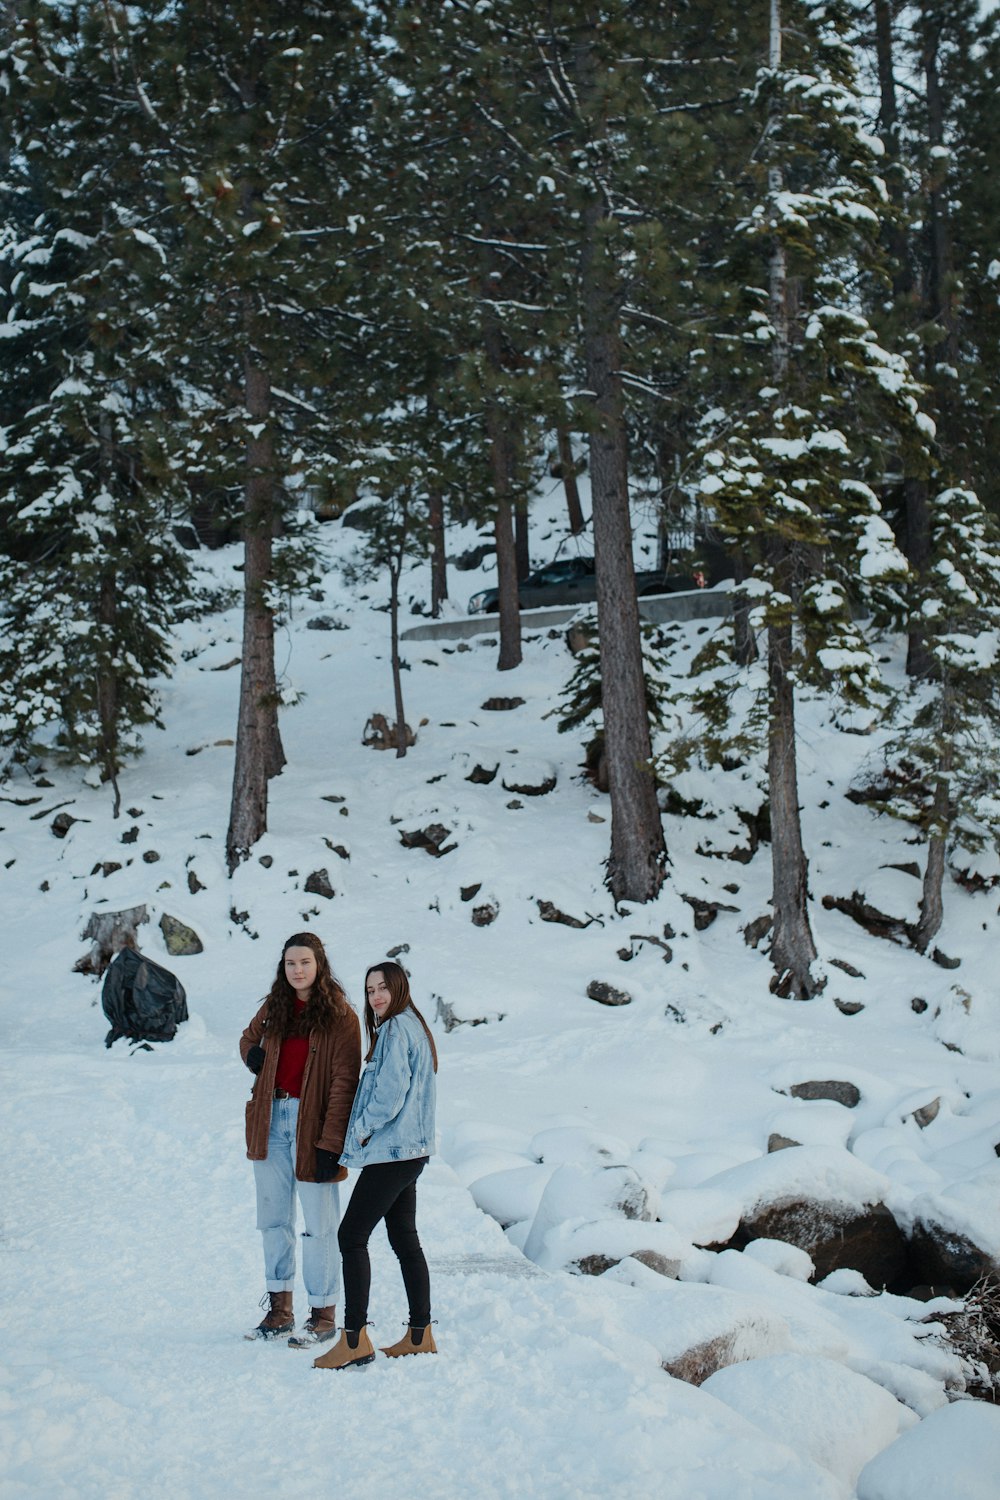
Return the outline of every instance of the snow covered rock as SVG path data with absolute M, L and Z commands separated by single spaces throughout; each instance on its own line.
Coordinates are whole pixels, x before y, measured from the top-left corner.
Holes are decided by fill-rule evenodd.
M 551 1174 L 539 1201 L 524 1250 L 527 1257 L 547 1267 L 553 1259 L 555 1264 L 565 1264 L 563 1226 L 568 1223 L 578 1226 L 584 1223 L 621 1216 L 626 1219 L 649 1221 L 656 1215 L 651 1191 L 632 1167 L 621 1165 L 592 1167 L 568 1163 L 560 1166 Z M 643 1248 L 642 1244 L 634 1244 L 626 1253 L 632 1248 Z
M 758 1239 L 750 1242 L 745 1248 L 743 1254 L 759 1262 L 775 1272 L 803 1282 L 808 1282 L 812 1279 L 815 1269 L 811 1258 L 804 1250 L 782 1241 L 767 1239 Z
M 524 1154 L 485 1144 L 470 1146 L 449 1156 L 449 1163 L 462 1185 L 468 1187 L 482 1178 L 510 1171 L 516 1171 L 527 1165 L 532 1165 Z
M 542 1162 L 555 1166 L 569 1162 L 588 1163 L 603 1165 L 618 1164 L 628 1160 L 631 1153 L 627 1142 L 618 1137 L 592 1129 L 588 1126 L 563 1125 L 546 1127 L 531 1138 L 528 1149 L 531 1155 Z
M 430 854 L 437 857 L 450 852 L 458 846 L 456 842 L 447 842 L 451 836 L 452 830 L 443 824 L 434 822 L 425 827 L 400 831 L 400 842 L 407 848 L 423 848 Z
M 881 1387 L 834 1360 L 789 1351 L 722 1368 L 706 1380 L 704 1388 L 773 1437 L 780 1439 L 833 1474 L 848 1489 L 852 1489 L 862 1468 L 920 1419 Z M 909 1495 L 927 1492 L 922 1485 Z M 954 1488 L 946 1487 L 941 1493 L 955 1493 Z
M 589 998 L 603 1005 L 614 1007 L 627 1005 L 632 1002 L 632 996 L 626 991 L 617 988 L 606 981 L 592 980 L 587 985 L 586 993 Z
M 948 1285 L 964 1292 L 983 1276 L 1000 1277 L 1000 1161 L 969 1178 L 916 1196 L 905 1212 L 904 1227 L 908 1227 L 922 1279 L 931 1285 Z
M 543 796 L 554 790 L 557 784 L 557 769 L 549 762 L 538 761 L 519 756 L 504 765 L 501 777 L 501 784 L 505 790 L 525 796 Z
M 768 1150 L 780 1149 L 777 1145 L 771 1145 L 771 1137 L 778 1137 L 787 1144 L 845 1147 L 855 1119 L 842 1104 L 827 1100 L 818 1100 L 814 1102 L 800 1102 L 777 1111 L 769 1119 Z
M 550 1231 L 538 1263 L 551 1270 L 563 1267 L 589 1275 L 601 1275 L 630 1256 L 660 1276 L 677 1279 L 686 1261 L 695 1255 L 694 1247 L 682 1239 L 671 1226 L 657 1223 L 609 1218 L 578 1225 L 564 1224 Z
M 903 1276 L 907 1260 L 907 1245 L 893 1216 L 883 1204 L 890 1183 L 842 1148 L 801 1146 L 778 1151 L 718 1174 L 711 1182 L 712 1189 L 736 1193 L 740 1202 L 740 1238 L 771 1239 L 791 1243 L 811 1255 L 818 1278 L 843 1265 L 860 1270 L 874 1286 L 893 1285 Z
M 699 1386 L 717 1371 L 733 1364 L 789 1350 L 791 1340 L 788 1326 L 772 1301 L 701 1283 L 669 1280 L 630 1257 L 606 1273 L 606 1280 L 623 1283 L 645 1293 L 620 1306 L 619 1315 L 625 1326 L 654 1345 L 663 1369 L 675 1378 Z
M 534 1164 L 527 1164 L 518 1168 L 491 1172 L 469 1183 L 469 1191 L 478 1207 L 495 1219 L 504 1228 L 523 1221 L 533 1219 L 552 1172 L 552 1168 Z
M 949 1496 L 966 1500 L 995 1500 L 1000 1472 L 1000 1408 L 983 1402 L 961 1401 L 935 1410 L 873 1458 L 863 1467 L 857 1480 L 857 1500 L 912 1500 L 916 1496 Z

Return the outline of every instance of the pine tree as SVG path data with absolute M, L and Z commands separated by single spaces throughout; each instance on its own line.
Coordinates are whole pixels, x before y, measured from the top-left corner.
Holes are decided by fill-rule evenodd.
M 140 728 L 156 721 L 158 701 L 153 680 L 171 666 L 169 631 L 190 592 L 190 569 L 171 532 L 184 504 L 170 428 L 180 398 L 160 359 L 156 310 L 170 284 L 168 257 L 158 220 L 164 199 L 147 167 L 145 120 L 124 80 L 104 9 L 36 4 L 25 7 L 0 63 L 10 219 L 2 250 L 4 362 L 2 402 L 5 437 L 0 454 L 5 551 L 2 562 L 0 671 L 4 742 L 20 754 L 55 734 L 54 744 L 113 784 L 118 811 L 117 775 L 126 757 L 138 749 Z
M 232 802 L 226 844 L 231 873 L 267 827 L 267 781 L 281 771 L 285 758 L 278 723 L 280 693 L 274 666 L 274 539 L 304 482 L 346 470 L 360 380 L 350 291 L 366 165 L 366 126 L 372 86 L 370 18 L 362 6 L 312 7 L 300 16 L 281 4 L 223 4 L 218 0 L 186 0 L 168 13 L 158 12 L 156 43 L 133 59 L 161 135 L 156 159 L 172 190 L 175 218 L 182 232 L 177 273 L 181 293 L 171 306 L 175 357 L 193 392 L 191 472 L 230 493 L 242 512 L 244 540 L 244 635 Z
M 525 516 L 535 447 L 540 446 L 539 421 L 546 404 L 544 305 L 544 244 L 537 230 L 542 206 L 529 159 L 499 122 L 517 79 L 507 37 L 491 15 L 418 2 L 385 7 L 395 44 L 385 64 L 394 88 L 377 133 L 393 192 L 378 211 L 390 244 L 398 249 L 394 267 L 399 285 L 379 300 L 419 334 L 412 347 L 436 346 L 440 411 L 465 466 L 466 494 L 463 509 L 492 523 L 496 545 L 499 593 L 499 670 L 515 669 L 522 657 L 517 581 L 526 564 Z
M 977 16 L 969 34 L 957 38 L 945 77 L 945 99 L 951 103 L 953 119 L 949 142 L 948 175 L 953 186 L 950 214 L 957 275 L 962 279 L 959 318 L 960 384 L 965 396 L 957 434 L 968 457 L 951 470 L 972 485 L 991 514 L 1000 517 L 1000 230 L 1000 140 L 996 129 L 997 99 L 1000 94 L 1000 13 L 995 9 L 987 16 Z
M 586 762 L 601 790 L 607 790 L 607 766 L 603 719 L 603 688 L 599 642 L 599 621 L 596 611 L 582 613 L 573 620 L 573 627 L 586 641 L 576 653 L 575 664 L 558 700 L 558 729 L 561 734 L 584 727 L 592 733 L 585 747 Z M 676 732 L 677 722 L 670 665 L 670 644 L 659 626 L 644 620 L 640 625 L 645 708 L 652 739 Z
M 361 576 L 378 577 L 385 573 L 389 587 L 390 659 L 396 719 L 391 731 L 397 758 L 405 757 L 408 738 L 402 686 L 402 664 L 399 643 L 400 582 L 406 564 L 428 554 L 431 543 L 430 496 L 440 485 L 440 476 L 424 458 L 428 444 L 424 426 L 428 416 L 425 405 L 413 402 L 406 411 L 397 406 L 391 416 L 391 440 L 372 447 L 363 461 L 361 482 L 365 496 Z
M 876 779 L 875 806 L 916 825 L 928 845 L 918 921 L 910 931 L 915 948 L 924 953 L 941 927 L 944 907 L 944 878 L 949 854 L 955 859 L 959 849 L 971 855 L 988 843 L 1000 850 L 1000 805 L 996 793 L 1000 764 L 1000 696 L 997 685 L 1000 656 L 1000 531 L 973 491 L 953 487 L 935 495 L 930 507 L 930 561 L 913 600 L 927 640 L 934 670 L 925 681 L 912 683 L 897 713 L 897 727 L 885 750 L 885 769 Z
M 822 986 L 808 911 L 807 866 L 799 819 L 795 745 L 795 685 L 810 680 L 836 686 L 854 701 L 870 702 L 880 686 L 875 658 L 854 617 L 857 600 L 906 571 L 877 501 L 886 465 L 905 453 L 911 466 L 926 462 L 931 425 L 918 408 L 919 389 L 902 357 L 883 348 L 859 308 L 852 284 L 865 266 L 874 268 L 883 194 L 845 40 L 848 12 L 842 5 L 808 6 L 771 0 L 770 57 L 755 93 L 764 140 L 756 170 L 762 191 L 741 225 L 727 281 L 742 288 L 744 364 L 741 397 L 706 420 L 702 492 L 715 508 L 722 533 L 743 551 L 753 571 L 740 590 L 767 642 L 767 732 L 774 912 L 771 951 L 779 990 L 805 999 Z
M 988 273 L 995 254 L 995 223 L 1000 204 L 996 182 L 995 102 L 1000 21 L 982 16 L 975 0 L 925 0 L 905 8 L 875 0 L 873 36 L 860 35 L 861 44 L 875 51 L 880 98 L 879 130 L 886 149 L 886 179 L 893 207 L 884 227 L 892 274 L 892 300 L 888 310 L 871 297 L 871 313 L 883 335 L 902 341 L 913 369 L 928 387 L 923 400 L 937 427 L 937 453 L 942 475 L 976 488 L 991 507 L 997 509 L 996 470 L 988 428 L 997 407 L 998 367 L 995 297 Z M 930 564 L 930 477 L 903 472 L 898 530 L 913 572 L 922 578 Z M 935 667 L 917 616 L 911 622 L 907 668 L 911 676 L 927 676 Z

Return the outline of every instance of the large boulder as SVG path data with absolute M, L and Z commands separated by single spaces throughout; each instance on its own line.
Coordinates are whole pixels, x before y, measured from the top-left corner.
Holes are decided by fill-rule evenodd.
M 596 1130 L 585 1124 L 567 1124 L 546 1127 L 532 1136 L 528 1148 L 532 1155 L 544 1163 L 554 1166 L 566 1163 L 588 1163 L 603 1166 L 621 1163 L 629 1158 L 631 1149 L 626 1141 L 618 1137 Z
M 995 1500 L 1000 1472 L 1000 1408 L 982 1402 L 960 1401 L 935 1410 L 871 1459 L 857 1478 L 856 1500 L 913 1500 L 917 1497 L 951 1497 L 955 1500 Z
M 741 1218 L 740 1237 L 777 1239 L 803 1249 L 813 1261 L 816 1276 L 821 1279 L 834 1270 L 846 1266 L 860 1271 L 873 1287 L 899 1288 L 907 1283 L 910 1260 L 907 1244 L 893 1216 L 883 1204 L 876 1204 L 856 1209 L 840 1204 L 832 1204 L 809 1196 L 756 1207 Z
M 856 1159 L 848 1150 L 833 1146 L 792 1146 L 718 1173 L 710 1182 L 714 1191 L 733 1196 L 740 1204 L 739 1227 L 732 1243 L 739 1246 L 756 1239 L 782 1240 L 805 1250 L 812 1259 L 818 1280 L 842 1266 L 861 1271 L 872 1286 L 897 1288 L 908 1283 L 909 1250 L 903 1235 L 884 1202 L 890 1188 L 888 1179 Z
M 626 1259 L 607 1273 L 607 1278 L 657 1294 L 623 1301 L 617 1314 L 630 1333 L 654 1345 L 664 1370 L 676 1378 L 698 1386 L 725 1366 L 789 1350 L 792 1337 L 787 1323 L 777 1311 L 773 1301 L 697 1282 L 677 1282 L 665 1279 L 634 1259 Z
M 600 1275 L 630 1257 L 662 1276 L 673 1279 L 680 1276 L 685 1263 L 695 1255 L 694 1247 L 667 1224 L 620 1218 L 606 1218 L 581 1224 L 564 1224 L 548 1233 L 540 1263 L 546 1269 L 566 1268 L 590 1275 Z
M 496 1220 L 505 1229 L 515 1224 L 533 1220 L 552 1172 L 552 1168 L 536 1164 L 527 1164 L 510 1169 L 491 1171 L 469 1184 L 469 1192 L 479 1208 Z
M 768 1435 L 782 1441 L 829 1471 L 850 1492 L 865 1465 L 919 1420 L 916 1416 L 877 1384 L 834 1360 L 801 1353 L 783 1352 L 719 1370 L 704 1382 L 704 1389 L 742 1415 Z
M 625 1219 L 649 1221 L 655 1218 L 656 1196 L 633 1168 L 623 1165 L 593 1166 L 576 1163 L 565 1163 L 552 1172 L 539 1201 L 524 1247 L 525 1256 L 546 1267 L 554 1256 L 556 1265 L 564 1263 L 564 1240 L 563 1227 L 568 1221 L 579 1222 L 619 1217 Z
M 936 1287 L 946 1287 L 965 1293 L 984 1276 L 1000 1282 L 1000 1167 L 1000 1162 L 978 1172 L 975 1176 L 918 1195 L 908 1204 L 903 1224 L 909 1235 L 918 1272 L 917 1281 Z

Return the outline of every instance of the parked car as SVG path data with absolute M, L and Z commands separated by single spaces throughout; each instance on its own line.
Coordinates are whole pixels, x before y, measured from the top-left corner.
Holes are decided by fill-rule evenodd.
M 594 558 L 579 556 L 554 561 L 532 572 L 519 584 L 519 604 L 522 609 L 590 603 L 596 601 L 596 580 Z M 705 586 L 708 581 L 703 571 L 693 569 L 690 573 L 664 574 L 657 571 L 644 571 L 636 573 L 636 588 L 640 596 L 688 591 Z M 474 594 L 469 600 L 468 613 L 473 614 L 497 612 L 499 595 L 496 586 Z

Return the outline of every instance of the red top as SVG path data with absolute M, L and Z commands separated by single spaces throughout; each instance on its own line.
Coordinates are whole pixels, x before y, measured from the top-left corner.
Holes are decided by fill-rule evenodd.
M 301 1096 L 302 1080 L 310 1043 L 309 1034 L 301 1036 L 292 1036 L 285 1038 L 281 1045 L 275 1079 L 275 1086 L 295 1097 Z M 305 1010 L 305 1002 L 296 999 L 294 1003 L 296 1019 Z

